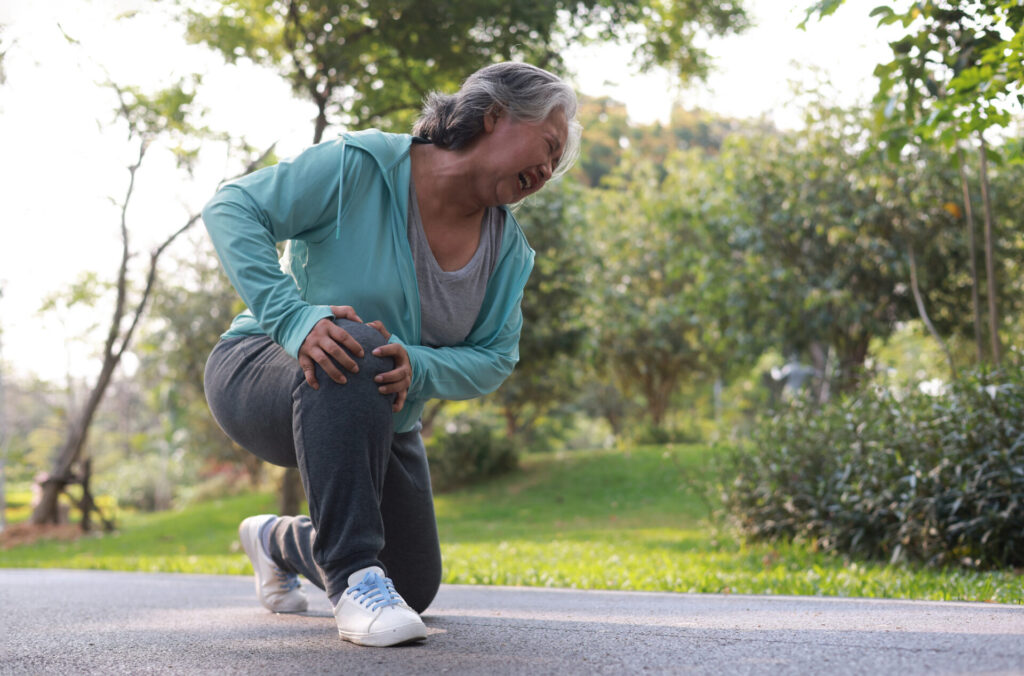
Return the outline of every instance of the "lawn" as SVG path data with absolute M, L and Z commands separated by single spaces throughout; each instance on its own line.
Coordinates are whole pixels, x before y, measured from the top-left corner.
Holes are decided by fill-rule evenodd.
M 1024 603 L 1021 574 L 1013 572 L 938 571 L 913 566 L 855 562 L 795 545 L 749 544 L 712 521 L 697 485 L 708 480 L 707 467 L 712 450 L 704 445 L 642 447 L 629 452 L 593 452 L 527 458 L 521 472 L 483 485 L 437 496 L 436 506 L 445 564 L 445 583 L 517 585 L 717 593 L 785 594 L 984 601 Z M 244 515 L 272 511 L 275 501 L 271 494 L 249 494 L 195 505 L 181 511 L 123 516 L 119 534 L 87 537 L 73 542 L 44 542 L 0 551 L 0 567 L 63 567 L 240 574 L 249 573 L 249 564 L 237 545 L 235 528 Z

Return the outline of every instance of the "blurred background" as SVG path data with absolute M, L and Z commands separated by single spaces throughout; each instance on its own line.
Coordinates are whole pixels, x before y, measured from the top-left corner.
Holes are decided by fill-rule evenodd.
M 559 72 L 578 86 L 584 130 L 583 156 L 569 175 L 524 204 L 517 214 L 538 257 L 525 297 L 520 364 L 499 392 L 473 402 L 431 402 L 422 420 L 450 565 L 448 580 L 546 583 L 542 576 L 490 577 L 467 561 L 498 556 L 470 548 L 504 518 L 547 524 L 544 538 L 571 548 L 544 557 L 572 558 L 571 543 L 600 540 L 595 528 L 677 527 L 628 544 L 632 553 L 668 537 L 677 552 L 696 527 L 706 553 L 766 540 L 871 560 L 1009 570 L 1024 564 L 1024 547 L 1014 535 L 1024 523 L 1024 392 L 1020 356 L 1024 286 L 1023 8 L 1016 2 L 873 3 L 662 0 L 498 3 L 251 0 L 15 3 L 0 8 L 0 144 L 3 148 L 0 272 L 0 526 L 32 542 L 31 526 L 71 524 L 78 530 L 116 531 L 146 513 L 187 510 L 235 496 L 286 514 L 304 509 L 298 477 L 258 461 L 231 443 L 212 422 L 202 393 L 205 357 L 242 305 L 221 271 L 197 214 L 219 183 L 353 128 L 408 131 L 424 95 L 433 88 L 452 92 L 466 75 L 489 62 L 517 58 Z M 566 577 L 563 584 L 711 590 L 739 587 L 716 578 L 695 588 L 675 563 L 674 582 L 642 583 Z M 67 551 L 20 559 L 4 549 L 9 565 L 67 565 Z M 219 540 L 209 556 L 232 556 L 230 570 L 245 558 Z M 504 500 L 510 511 L 487 522 L 483 505 Z M 752 555 L 767 570 L 781 555 L 777 546 Z M 491 545 L 510 552 L 512 524 Z M 546 491 L 516 505 L 516 495 L 542 484 Z M 588 490 L 576 494 L 564 484 L 575 474 Z

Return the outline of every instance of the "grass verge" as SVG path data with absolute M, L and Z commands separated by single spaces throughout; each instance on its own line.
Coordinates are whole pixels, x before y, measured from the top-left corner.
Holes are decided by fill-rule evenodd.
M 445 583 L 516 585 L 713 593 L 785 594 L 1024 603 L 1021 574 L 1011 571 L 979 572 L 958 569 L 936 570 L 915 566 L 857 562 L 817 552 L 798 544 L 750 544 L 709 524 L 709 506 L 702 503 L 698 483 L 705 481 L 710 449 L 703 446 L 642 447 L 629 452 L 598 452 L 527 458 L 522 472 L 490 483 L 437 497 L 436 506 L 445 564 Z M 124 516 L 119 534 L 83 538 L 73 542 L 44 542 L 0 551 L 0 567 L 63 567 L 150 571 L 244 574 L 251 570 L 236 541 L 237 522 L 246 515 L 273 511 L 275 500 L 270 494 L 249 494 L 200 504 L 181 511 Z

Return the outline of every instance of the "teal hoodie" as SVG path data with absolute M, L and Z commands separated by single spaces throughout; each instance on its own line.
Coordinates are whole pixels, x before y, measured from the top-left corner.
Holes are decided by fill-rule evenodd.
M 518 342 L 522 324 L 521 299 L 535 254 L 508 208 L 497 265 L 489 281 L 480 313 L 467 339 L 457 346 L 434 348 L 421 345 L 420 300 L 407 231 L 411 136 L 367 130 L 314 146 L 294 158 L 260 170 L 223 186 L 203 210 L 203 218 L 225 271 L 248 309 L 236 317 L 222 339 L 266 334 L 295 358 L 307 334 L 320 319 L 333 316 L 329 305 L 351 305 L 364 321 L 381 320 L 392 335 L 390 340 L 405 345 L 414 373 L 404 408 L 395 414 L 394 427 L 399 433 L 413 429 L 428 398 L 455 400 L 474 398 L 495 390 L 511 373 L 518 359 Z M 279 261 L 275 244 L 287 240 L 284 256 Z

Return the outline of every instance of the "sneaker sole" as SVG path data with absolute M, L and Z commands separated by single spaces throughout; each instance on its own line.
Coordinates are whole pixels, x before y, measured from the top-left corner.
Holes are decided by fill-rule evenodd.
M 285 614 L 300 613 L 308 611 L 308 600 L 293 608 L 279 609 L 271 607 L 264 601 L 260 584 L 259 577 L 256 573 L 256 561 L 261 552 L 258 551 L 258 530 L 250 520 L 255 517 L 249 517 L 241 522 L 238 530 L 240 543 L 250 561 L 253 571 L 254 585 L 257 597 L 260 601 L 261 605 L 272 612 Z M 250 545 L 256 547 L 257 551 L 250 551 Z M 250 533 L 255 527 L 256 533 Z
M 373 647 L 389 647 L 403 645 L 424 640 L 426 636 L 426 627 L 420 622 L 397 627 L 381 632 L 364 633 L 343 632 L 339 629 L 339 636 L 343 639 L 359 645 Z

